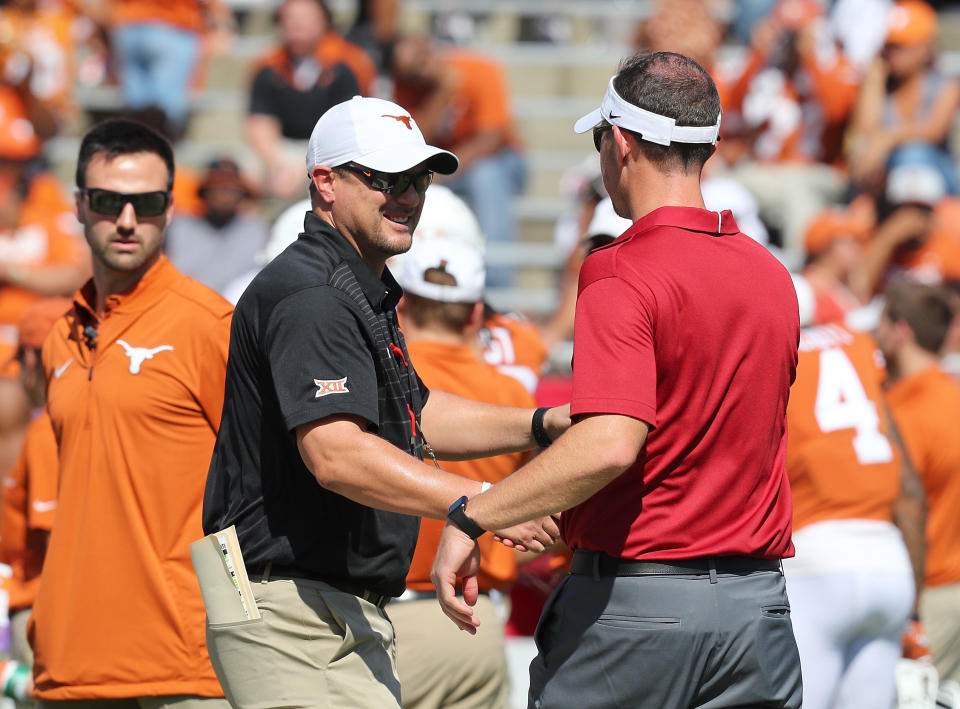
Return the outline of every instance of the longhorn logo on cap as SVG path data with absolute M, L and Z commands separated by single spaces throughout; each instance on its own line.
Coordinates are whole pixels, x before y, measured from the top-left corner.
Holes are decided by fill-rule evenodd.
M 401 116 L 396 115 L 382 114 L 381 117 L 385 117 L 392 118 L 404 124 L 408 130 L 413 130 L 411 123 L 411 117 L 403 115 Z

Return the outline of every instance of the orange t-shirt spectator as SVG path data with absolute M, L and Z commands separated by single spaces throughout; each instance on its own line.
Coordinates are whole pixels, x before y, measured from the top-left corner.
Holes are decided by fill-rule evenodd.
M 398 41 L 394 51 L 395 101 L 411 113 L 428 142 L 454 152 L 460 160 L 460 167 L 455 177 L 445 184 L 464 198 L 476 216 L 490 249 L 513 242 L 516 237 L 511 204 L 525 186 L 526 168 L 514 130 L 509 100 L 509 91 L 502 67 L 492 58 L 477 52 L 459 49 L 442 50 L 429 38 L 411 37 Z M 508 266 L 487 267 L 487 286 L 509 286 L 512 282 L 514 272 Z
M 750 125 L 764 127 L 753 148 L 758 160 L 840 163 L 842 159 L 842 138 L 857 95 L 859 76 L 838 45 L 829 38 L 822 7 L 816 0 L 780 0 L 773 13 L 754 28 L 754 39 L 744 69 L 736 76 L 721 83 L 724 111 L 738 111 Z
M 804 244 L 807 260 L 803 275 L 814 291 L 815 300 L 812 324 L 823 324 L 833 322 L 843 322 L 846 314 L 863 304 L 850 288 L 850 279 L 862 256 L 863 245 L 869 236 L 872 225 L 868 217 L 849 210 L 828 209 L 817 216 L 807 229 Z
M 317 118 L 332 106 L 359 95 L 373 94 L 376 71 L 372 60 L 363 49 L 347 41 L 332 29 L 329 14 L 320 0 L 285 0 L 279 10 L 280 45 L 261 57 L 254 68 L 250 91 L 249 114 L 246 121 L 246 134 L 251 147 L 260 159 L 263 167 L 260 183 L 263 192 L 292 200 L 302 196 L 306 182 L 303 162 L 306 144 Z

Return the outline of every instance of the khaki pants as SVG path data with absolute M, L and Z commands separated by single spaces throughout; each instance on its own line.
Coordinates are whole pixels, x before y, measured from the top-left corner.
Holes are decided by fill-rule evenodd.
M 497 615 L 497 610 L 488 596 L 480 595 L 475 610 L 482 622 L 476 636 L 461 631 L 446 617 L 435 599 L 415 600 L 389 603 L 388 612 L 397 631 L 398 665 L 404 709 L 506 709 L 509 690 L 503 626 Z
M 64 701 L 39 701 L 37 709 L 229 709 L 229 703 L 224 698 L 213 698 L 184 695 L 168 696 L 119 699 L 70 700 Z
M 941 680 L 952 679 L 960 682 L 960 584 L 950 584 L 942 586 L 928 587 L 922 592 L 919 607 L 919 612 Z
M 400 707 L 400 684 L 396 670 L 396 653 L 393 627 L 385 612 L 373 604 L 318 581 L 286 578 L 265 580 L 254 576 L 251 581 L 261 619 L 207 626 L 207 644 L 214 668 L 231 706 L 237 709 L 307 708 L 342 709 L 387 709 Z

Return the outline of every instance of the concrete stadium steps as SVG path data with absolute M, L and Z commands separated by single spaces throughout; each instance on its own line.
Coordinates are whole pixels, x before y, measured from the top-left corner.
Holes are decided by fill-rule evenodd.
M 556 254 L 551 239 L 556 218 L 570 207 L 560 192 L 561 175 L 594 152 L 590 136 L 573 134 L 572 121 L 597 105 L 607 80 L 628 51 L 627 42 L 636 22 L 650 12 L 652 0 L 404 0 L 401 25 L 407 31 L 428 30 L 435 13 L 463 12 L 479 16 L 470 45 L 499 59 L 505 67 L 519 135 L 526 147 L 530 170 L 527 191 L 515 203 L 521 241 L 510 247 L 491 247 L 488 258 L 491 263 L 506 263 L 517 267 L 518 288 L 490 293 L 492 301 L 500 307 L 546 314 L 555 306 L 554 282 L 563 254 Z M 205 68 L 205 82 L 195 98 L 187 137 L 178 147 L 178 160 L 197 168 L 219 153 L 251 158 L 242 130 L 253 61 L 274 42 L 276 0 L 226 0 L 239 13 L 240 33 L 226 56 L 213 58 Z M 517 43 L 522 17 L 549 14 L 564 17 L 570 33 L 565 43 Z M 87 125 L 80 119 L 65 135 L 52 141 L 48 149 L 57 172 L 71 185 L 78 137 Z M 946 51 L 942 63 L 948 72 L 960 76 L 960 11 L 941 11 L 941 45 Z M 116 88 L 78 89 L 77 96 L 81 108 L 108 110 L 121 105 Z M 327 0 L 339 27 L 348 27 L 356 6 L 355 0 Z M 732 55 L 742 50 L 730 48 Z

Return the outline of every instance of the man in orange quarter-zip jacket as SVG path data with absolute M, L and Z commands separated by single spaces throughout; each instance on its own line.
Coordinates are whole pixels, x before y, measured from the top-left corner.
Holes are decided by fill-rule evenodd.
M 231 306 L 213 291 L 179 273 L 161 252 L 164 231 L 173 213 L 170 195 L 174 173 L 172 149 L 167 141 L 143 125 L 128 121 L 108 121 L 92 128 L 82 140 L 78 161 L 76 207 L 93 259 L 93 278 L 75 294 L 72 309 L 58 321 L 43 347 L 43 363 L 48 385 L 48 408 L 60 453 L 60 485 L 57 515 L 28 632 L 35 652 L 34 677 L 40 708 L 70 700 L 75 708 L 157 709 L 175 705 L 179 709 L 227 709 L 206 649 L 204 608 L 187 546 L 202 535 L 201 506 L 205 477 L 221 416 Z

